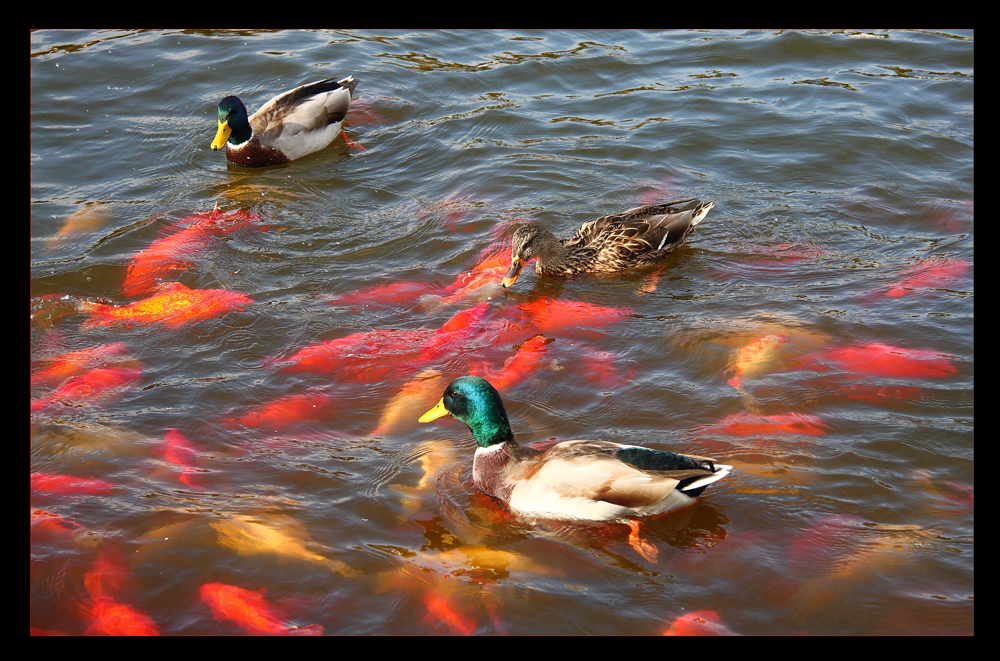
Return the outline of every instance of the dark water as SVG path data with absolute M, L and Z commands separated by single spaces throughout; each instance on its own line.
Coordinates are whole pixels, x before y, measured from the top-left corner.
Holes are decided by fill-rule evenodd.
M 329 634 L 661 634 L 686 615 L 736 634 L 973 634 L 973 35 L 971 31 L 76 32 L 31 32 L 31 221 L 30 627 L 38 633 L 110 632 L 110 605 L 130 632 L 237 635 L 245 630 L 211 610 L 201 586 L 221 583 L 259 591 L 287 626 Z M 687 509 L 642 524 L 649 557 L 632 548 L 625 525 L 563 525 L 515 520 L 471 487 L 472 438 L 457 420 L 415 423 L 451 378 L 477 368 L 496 374 L 530 337 L 497 332 L 491 324 L 530 305 L 624 308 L 626 316 L 563 313 L 543 334 L 544 358 L 503 392 L 519 440 L 594 437 L 714 456 L 736 470 Z M 647 202 L 692 196 L 716 202 L 715 208 L 663 270 L 552 283 L 527 272 L 512 290 L 456 285 L 519 220 L 533 219 L 566 236 L 585 220 Z M 276 92 L 319 78 L 351 74 L 360 80 L 343 140 L 288 166 L 243 172 L 211 149 L 218 98 L 236 92 L 253 110 Z M 126 273 L 135 256 L 217 206 L 221 214 L 249 219 L 181 253 L 165 281 L 248 296 L 253 303 L 181 326 L 94 324 L 87 303 L 126 304 Z M 375 330 L 385 342 L 358 345 L 325 370 L 291 373 L 274 360 L 319 343 Z M 455 315 L 470 308 L 486 313 L 415 369 L 407 351 Z M 41 401 L 69 380 L 99 367 L 116 376 L 108 389 Z M 314 398 L 270 425 L 249 414 L 292 395 Z M 411 282 L 400 297 L 341 296 Z M 73 366 L 52 357 L 97 347 L 104 352 Z M 102 480 L 79 491 L 46 475 Z

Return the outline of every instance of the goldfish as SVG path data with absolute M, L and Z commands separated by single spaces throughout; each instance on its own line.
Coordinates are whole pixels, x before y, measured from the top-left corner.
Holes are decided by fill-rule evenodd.
M 418 373 L 409 381 L 402 386 L 399 392 L 383 410 L 377 427 L 371 434 L 378 436 L 393 433 L 399 433 L 403 430 L 413 427 L 421 412 L 435 403 L 444 387 L 443 376 L 439 370 L 427 369 Z
M 31 529 L 33 533 L 37 531 L 62 536 L 68 536 L 75 537 L 87 532 L 87 528 L 56 513 L 41 508 L 30 507 L 30 521 Z
M 260 406 L 235 418 L 228 419 L 223 423 L 230 427 L 237 423 L 244 427 L 272 431 L 281 431 L 286 430 L 297 424 L 320 419 L 324 416 L 332 398 L 324 392 L 317 390 L 311 390 L 306 392 L 285 396 Z
M 178 478 L 181 482 L 190 487 L 197 488 L 195 478 L 198 454 L 196 449 L 186 437 L 175 429 L 168 429 L 165 434 L 160 448 L 166 460 L 180 467 L 182 471 Z
M 31 371 L 31 383 L 32 387 L 65 380 L 70 377 L 79 375 L 95 367 L 104 366 L 111 361 L 116 361 L 127 354 L 126 344 L 119 342 L 101 345 L 46 358 L 34 362 L 43 363 L 46 367 Z
M 578 332 L 589 333 L 591 329 L 605 326 L 619 321 L 629 315 L 633 314 L 633 310 L 626 308 L 605 307 L 585 302 L 550 298 L 540 298 L 533 301 L 517 304 L 517 309 L 524 314 L 533 334 L 537 333 L 554 334 L 569 332 Z
M 730 629 L 723 624 L 717 612 L 713 610 L 698 610 L 678 617 L 662 635 L 667 636 L 722 636 L 735 635 Z
M 319 624 L 299 627 L 286 623 L 284 614 L 264 598 L 265 589 L 251 590 L 218 582 L 203 584 L 199 590 L 200 597 L 211 609 L 216 619 L 231 620 L 251 635 L 323 635 L 323 627 Z
M 324 341 L 304 347 L 286 358 L 273 361 L 282 365 L 281 372 L 309 372 L 313 373 L 336 372 L 344 378 L 355 378 L 368 382 L 384 379 L 388 373 L 394 376 L 407 371 L 407 360 L 418 356 L 422 345 L 432 336 L 433 331 L 425 329 L 411 330 L 388 329 L 356 333 L 337 339 Z
M 69 378 L 47 395 L 31 400 L 30 409 L 33 414 L 56 404 L 72 407 L 92 406 L 106 403 L 121 396 L 124 390 L 138 382 L 142 373 L 142 369 L 133 367 L 126 368 L 109 367 L 93 369 L 83 374 Z
M 252 299 L 243 294 L 222 289 L 190 289 L 178 281 L 164 286 L 156 293 L 149 297 L 123 306 L 108 305 L 94 302 L 84 302 L 83 309 L 92 315 L 84 326 L 123 324 L 129 326 L 136 324 L 161 324 L 170 328 L 179 328 L 186 324 L 224 315 L 235 310 L 241 310 L 253 303 Z
M 944 288 L 965 279 L 965 274 L 972 267 L 967 261 L 960 259 L 935 259 L 918 264 L 903 271 L 904 277 L 889 287 L 883 297 L 894 298 L 929 290 Z
M 101 597 L 93 601 L 87 609 L 87 616 L 90 622 L 84 635 L 135 636 L 155 636 L 160 634 L 159 629 L 154 620 L 134 607 L 117 601 L 109 597 Z
M 499 392 L 511 387 L 539 368 L 546 360 L 546 346 L 548 342 L 543 335 L 536 335 L 523 343 L 518 349 L 514 355 L 507 359 L 498 373 L 492 373 L 487 367 L 482 367 L 477 371 L 473 369 L 472 373 L 487 378 Z
M 30 476 L 30 487 L 32 491 L 73 495 L 96 494 L 106 494 L 110 492 L 114 484 L 95 478 L 83 478 L 61 474 L 43 473 L 34 472 Z
M 123 286 L 123 292 L 128 298 L 148 293 L 158 287 L 158 282 L 190 268 L 192 263 L 187 259 L 204 250 L 213 235 L 229 233 L 258 219 L 254 214 L 247 214 L 240 210 L 218 214 L 218 205 L 210 215 L 196 215 L 182 220 L 179 224 L 186 226 L 176 232 L 155 241 L 146 249 L 136 254 L 130 261 Z
M 748 376 L 753 377 L 762 374 L 774 364 L 778 357 L 778 348 L 790 342 L 791 336 L 787 334 L 768 334 L 757 339 L 742 347 L 737 351 L 727 372 L 734 375 L 726 382 L 738 390 L 741 386 L 743 379 Z
M 88 205 L 69 216 L 61 229 L 48 243 L 49 248 L 59 244 L 69 237 L 96 229 L 104 225 L 108 221 L 109 211 L 106 204 L 97 203 Z
M 872 376 L 899 378 L 939 378 L 957 373 L 957 369 L 948 358 L 935 351 L 903 348 L 879 343 L 867 343 L 817 352 L 804 356 L 798 361 L 797 368 L 821 371 L 836 369 Z
M 359 306 L 366 307 L 374 305 L 385 305 L 390 304 L 413 303 L 422 295 L 434 290 L 435 286 L 429 283 L 407 282 L 398 282 L 385 285 L 371 287 L 352 293 L 332 296 L 326 302 L 332 305 Z
M 255 517 L 241 516 L 234 516 L 208 524 L 216 531 L 219 543 L 235 551 L 240 555 L 272 555 L 280 558 L 303 561 L 322 566 L 345 576 L 353 576 L 356 572 L 342 561 L 330 559 L 310 549 L 315 543 L 310 539 L 301 525 L 287 518 L 260 519 Z
M 476 631 L 477 624 L 474 620 L 456 611 L 453 607 L 447 595 L 436 590 L 428 590 L 424 595 L 424 603 L 427 608 L 429 617 L 443 623 L 454 633 L 465 635 L 470 635 Z
M 747 412 L 741 412 L 728 416 L 703 430 L 735 436 L 768 436 L 776 434 L 798 434 L 810 436 L 825 435 L 827 426 L 818 416 L 796 413 L 769 415 L 759 415 Z

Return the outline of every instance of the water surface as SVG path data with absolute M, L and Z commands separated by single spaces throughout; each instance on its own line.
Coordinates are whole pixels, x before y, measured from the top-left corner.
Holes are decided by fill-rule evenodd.
M 263 592 L 290 626 L 332 634 L 660 634 L 693 615 L 735 634 L 973 634 L 973 33 L 969 31 L 344 31 L 36 31 L 31 33 L 30 207 L 31 399 L 39 402 L 72 376 L 40 377 L 56 355 L 120 344 L 88 367 L 135 368 L 139 375 L 100 397 L 62 398 L 30 414 L 31 629 L 43 633 L 95 633 L 97 594 L 130 607 L 160 634 L 241 634 L 238 624 L 215 616 L 199 592 L 204 584 L 223 583 Z M 364 348 L 327 372 L 289 372 L 274 360 L 321 342 L 376 330 L 397 339 L 431 333 L 458 314 L 484 302 L 489 321 L 544 300 L 627 310 L 605 324 L 596 316 L 542 332 L 546 359 L 503 393 L 520 442 L 587 436 L 714 456 L 736 469 L 688 509 L 645 522 L 641 531 L 656 557 L 637 552 L 624 525 L 564 525 L 515 519 L 471 486 L 471 435 L 457 420 L 415 423 L 432 391 L 472 368 L 498 372 L 529 338 L 515 334 L 492 343 L 462 335 L 417 371 Z M 695 196 L 716 207 L 661 270 L 556 282 L 526 272 L 510 292 L 491 284 L 464 290 L 457 284 L 522 220 L 538 221 L 564 237 L 586 220 L 644 203 Z M 234 166 L 211 149 L 218 99 L 235 92 L 254 110 L 276 92 L 319 78 L 350 74 L 360 80 L 343 139 L 293 164 L 251 172 Z M 80 302 L 124 305 L 128 266 L 142 251 L 218 205 L 219 212 L 254 219 L 185 253 L 167 280 L 246 295 L 253 304 L 181 327 L 94 325 Z M 269 427 L 245 417 L 272 402 L 309 393 L 318 404 Z M 39 474 L 103 480 L 109 488 L 83 494 L 36 479 Z M 399 297 L 337 298 L 403 282 L 413 287 Z

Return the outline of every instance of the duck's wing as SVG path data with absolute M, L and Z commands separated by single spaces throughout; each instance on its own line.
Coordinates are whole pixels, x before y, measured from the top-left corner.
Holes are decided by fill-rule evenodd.
M 249 118 L 250 126 L 264 144 L 275 141 L 280 137 L 287 137 L 304 132 L 321 130 L 332 124 L 343 121 L 349 109 L 353 90 L 357 82 L 352 76 L 338 80 L 332 78 L 304 85 L 284 93 L 270 100 Z
M 707 484 L 722 478 L 728 473 L 728 467 L 718 466 L 710 459 L 693 457 L 633 446 L 625 446 L 597 441 L 575 441 L 562 443 L 549 450 L 537 465 L 537 469 L 523 480 L 522 497 L 550 492 L 567 499 L 581 499 L 585 501 L 598 501 L 632 509 L 651 508 L 670 496 L 676 490 L 681 490 L 692 498 L 696 497 Z
M 596 252 L 595 262 L 606 266 L 609 271 L 658 261 L 681 245 L 694 228 L 705 216 L 712 207 L 713 203 L 702 203 L 693 198 L 661 204 L 637 207 L 621 213 L 602 217 L 586 223 L 565 245 L 586 245 Z

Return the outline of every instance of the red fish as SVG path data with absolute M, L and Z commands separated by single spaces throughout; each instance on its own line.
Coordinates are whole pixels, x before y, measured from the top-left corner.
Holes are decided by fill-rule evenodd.
M 75 536 L 87 532 L 86 528 L 56 513 L 46 510 L 34 507 L 30 507 L 30 519 L 31 529 L 33 533 L 37 531 L 58 536 Z
M 124 343 L 116 342 L 71 352 L 41 360 L 46 366 L 31 373 L 31 386 L 35 387 L 40 385 L 62 381 L 70 377 L 79 375 L 97 366 L 104 366 L 108 362 L 126 355 L 127 351 Z
M 796 367 L 821 371 L 835 369 L 873 376 L 899 378 L 937 378 L 957 374 L 957 369 L 948 358 L 935 351 L 902 348 L 879 343 L 868 343 L 818 352 L 802 357 Z
M 796 534 L 789 546 L 789 568 L 795 576 L 800 577 L 826 572 L 836 562 L 855 553 L 867 538 L 864 518 L 851 515 L 829 515 L 820 519 L 811 527 Z
M 250 635 L 322 635 L 323 627 L 317 624 L 299 627 L 287 623 L 285 615 L 263 597 L 264 589 L 254 591 L 218 582 L 202 584 L 199 591 L 201 598 L 211 609 L 216 619 L 233 621 Z
M 568 332 L 590 334 L 594 328 L 602 327 L 616 322 L 633 313 L 631 309 L 623 308 L 604 307 L 584 302 L 550 298 L 541 298 L 530 302 L 517 304 L 517 308 L 527 315 L 527 320 L 533 332 L 551 335 Z
M 217 214 L 217 209 L 210 214 L 198 214 L 184 219 L 178 223 L 187 226 L 174 233 L 153 242 L 149 247 L 135 255 L 129 263 L 123 288 L 124 295 L 130 297 L 146 294 L 155 289 L 160 281 L 173 277 L 192 266 L 190 259 L 205 249 L 213 235 L 229 233 L 258 219 L 255 215 L 238 210 Z
M 540 334 L 522 344 L 514 355 L 506 360 L 501 370 L 495 373 L 484 366 L 479 369 L 479 375 L 489 380 L 496 389 L 502 391 L 518 383 L 531 373 L 539 369 L 546 359 L 546 338 Z
M 310 391 L 280 398 L 274 401 L 256 408 L 238 417 L 234 420 L 229 420 L 224 424 L 231 425 L 235 422 L 245 427 L 271 431 L 279 431 L 286 430 L 297 424 L 320 419 L 328 413 L 328 408 L 332 401 L 329 395 L 320 391 Z
M 458 612 L 453 608 L 447 596 L 439 591 L 432 589 L 425 593 L 424 600 L 429 616 L 444 624 L 454 633 L 465 635 L 470 635 L 474 633 L 478 624 L 473 620 Z
M 702 431 L 725 434 L 735 436 L 768 436 L 776 434 L 797 434 L 811 436 L 819 436 L 825 434 L 827 426 L 818 416 L 796 413 L 792 413 L 781 415 L 759 415 L 746 412 L 741 412 L 726 417 Z
M 93 406 L 104 404 L 123 395 L 125 389 L 137 383 L 142 375 L 142 368 L 109 368 L 96 368 L 84 374 L 69 378 L 49 394 L 31 401 L 30 408 L 32 413 L 39 411 L 56 404 L 71 407 Z
M 387 285 L 372 287 L 352 293 L 333 296 L 327 302 L 332 305 L 359 306 L 364 307 L 378 305 L 412 303 L 416 302 L 419 297 L 436 289 L 434 285 L 429 283 L 407 282 L 400 282 Z
M 162 287 L 157 293 L 149 297 L 124 306 L 118 306 L 89 302 L 84 304 L 84 309 L 91 313 L 91 317 L 83 326 L 122 324 L 128 326 L 136 324 L 160 324 L 172 328 L 177 328 L 187 324 L 224 315 L 235 310 L 242 310 L 254 301 L 243 294 L 221 289 L 204 289 L 192 290 L 178 281 Z
M 940 259 L 927 261 L 905 270 L 902 274 L 906 276 L 890 287 L 884 296 L 893 298 L 925 291 L 931 289 L 940 289 L 964 281 L 966 272 L 972 267 L 967 261 L 960 259 Z
M 159 635 L 159 629 L 154 620 L 134 607 L 117 601 L 109 597 L 101 597 L 93 601 L 87 609 L 87 616 L 90 622 L 84 635 L 135 636 L 154 636 Z
M 114 485 L 108 482 L 93 478 L 83 478 L 61 474 L 41 473 L 31 473 L 30 480 L 30 489 L 34 491 L 72 495 L 95 494 L 108 494 Z
M 723 624 L 717 612 L 713 610 L 698 610 L 678 617 L 664 633 L 663 636 L 722 636 L 735 635 L 730 629 Z
M 161 448 L 164 458 L 182 469 L 181 473 L 178 478 L 181 482 L 190 487 L 197 488 L 196 479 L 197 471 L 196 471 L 198 452 L 194 445 L 182 434 L 174 429 L 170 429 L 165 433 Z
M 276 361 L 284 364 L 280 371 L 323 373 L 336 372 L 344 378 L 354 378 L 367 382 L 383 379 L 391 372 L 394 377 L 405 372 L 405 362 L 419 355 L 422 346 L 434 332 L 426 329 L 410 330 L 387 329 L 356 333 L 338 339 L 325 341 L 304 347 L 287 358 Z

